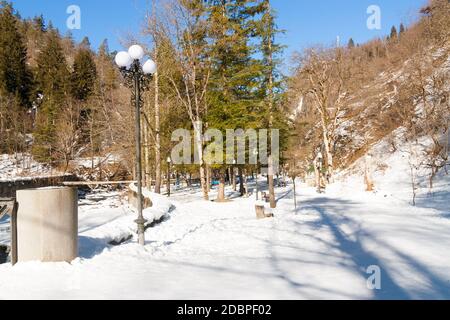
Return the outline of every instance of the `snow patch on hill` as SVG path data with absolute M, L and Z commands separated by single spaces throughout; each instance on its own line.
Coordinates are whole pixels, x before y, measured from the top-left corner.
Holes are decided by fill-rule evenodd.
M 431 171 L 426 165 L 426 151 L 432 142 L 425 138 L 421 138 L 411 144 L 404 139 L 405 128 L 399 128 L 390 135 L 372 146 L 364 157 L 358 160 L 349 168 L 340 173 L 337 178 L 338 183 L 329 187 L 344 192 L 351 192 L 351 189 L 362 190 L 366 188 L 364 181 L 365 170 L 369 166 L 375 186 L 375 195 L 394 201 L 412 205 L 415 191 L 416 195 L 415 203 L 419 207 L 433 208 L 442 214 L 450 217 L 450 177 L 448 173 L 450 169 L 450 162 L 446 167 L 442 168 L 433 180 L 433 185 L 431 189 L 429 183 Z M 414 179 L 414 191 L 413 188 L 413 177 Z
M 39 163 L 33 160 L 32 156 L 25 154 L 20 154 L 12 155 L 4 154 L 0 156 L 0 181 L 9 181 L 25 179 L 30 178 L 43 178 L 55 176 L 60 176 L 64 173 L 59 172 L 48 165 Z

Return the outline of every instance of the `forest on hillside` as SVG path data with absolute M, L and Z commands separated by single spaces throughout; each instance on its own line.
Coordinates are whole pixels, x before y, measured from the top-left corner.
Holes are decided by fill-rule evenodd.
M 406 127 L 409 142 L 425 136 L 432 140 L 425 165 L 431 167 L 431 177 L 448 165 L 448 143 L 442 142 L 442 137 L 448 137 L 449 112 L 448 70 L 441 69 L 449 54 L 450 26 L 450 3 L 445 0 L 431 0 L 421 11 L 421 18 L 413 24 L 393 27 L 390 35 L 360 45 L 350 38 L 347 46 L 334 45 L 310 48 L 297 54 L 294 60 L 294 71 L 290 77 L 280 72 L 283 48 L 276 40 L 281 31 L 269 0 L 232 1 L 225 6 L 223 1 L 175 0 L 161 8 L 153 9 L 144 22 L 141 34 L 124 39 L 124 45 L 138 41 L 146 46 L 146 52 L 158 64 L 158 71 L 144 98 L 142 131 L 144 159 L 145 184 L 160 192 L 167 159 L 174 145 L 170 136 L 175 129 L 184 128 L 196 131 L 208 128 L 226 129 L 273 128 L 280 129 L 282 171 L 293 177 L 304 177 L 314 172 L 314 161 L 321 153 L 325 164 L 323 168 L 324 183 L 331 182 L 335 171 L 349 166 L 365 154 L 372 144 L 386 137 L 400 127 Z M 92 159 L 92 165 L 83 175 L 93 179 L 113 180 L 132 176 L 134 160 L 133 115 L 130 103 L 131 96 L 114 64 L 115 52 L 109 51 L 107 39 L 98 50 L 93 50 L 87 38 L 77 44 L 69 34 L 63 35 L 41 16 L 24 20 L 11 4 L 3 2 L 0 9 L 0 153 L 20 156 L 31 155 L 35 160 L 63 171 L 82 174 L 73 159 Z M 211 166 L 203 164 L 178 166 L 175 171 L 199 177 L 206 198 L 212 177 L 224 177 L 230 166 Z M 259 166 L 243 165 L 238 168 L 240 177 L 259 171 Z

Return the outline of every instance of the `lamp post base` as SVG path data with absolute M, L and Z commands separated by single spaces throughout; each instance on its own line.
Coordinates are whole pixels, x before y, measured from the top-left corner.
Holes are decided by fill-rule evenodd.
M 147 220 L 143 218 L 139 218 L 134 222 L 137 224 L 138 228 L 138 243 L 143 246 L 145 245 L 145 224 L 147 221 Z

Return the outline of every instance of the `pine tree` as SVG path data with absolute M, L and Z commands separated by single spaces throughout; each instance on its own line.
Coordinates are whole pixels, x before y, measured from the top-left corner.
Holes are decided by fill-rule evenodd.
M 43 16 L 44 15 L 39 15 L 41 16 L 36 16 L 33 20 L 34 28 L 35 26 L 36 30 L 43 32 L 46 32 L 45 20 Z
M 89 49 L 91 45 L 90 41 L 88 37 L 84 37 L 81 42 L 80 45 L 81 47 Z
M 3 4 L 0 13 L 0 92 L 9 95 L 16 97 L 21 106 L 26 107 L 30 105 L 30 94 L 32 82 L 31 74 L 27 67 L 26 61 L 27 57 L 27 50 L 25 42 L 22 35 L 18 32 L 18 21 L 11 5 L 7 4 Z
M 389 38 L 392 41 L 396 41 L 398 37 L 398 35 L 397 30 L 395 26 L 392 26 Z
M 211 55 L 214 65 L 213 69 L 211 97 L 214 101 L 210 111 L 213 115 L 216 111 L 221 123 L 225 128 L 245 128 L 249 123 L 254 121 L 255 114 L 250 111 L 259 97 L 256 95 L 257 79 L 261 73 L 262 67 L 252 54 L 256 53 L 255 44 L 257 35 L 255 31 L 255 17 L 258 12 L 257 8 L 253 6 L 253 1 L 246 0 L 226 3 L 222 1 L 213 1 L 210 10 L 210 18 L 211 32 L 210 37 L 214 40 L 211 49 Z
M 405 28 L 404 24 L 402 22 L 400 25 L 399 34 L 400 36 L 406 31 Z
M 109 44 L 107 39 L 104 39 L 100 45 L 98 50 L 98 54 L 99 56 L 103 56 L 105 57 L 110 55 L 110 53 Z
M 61 44 L 61 40 L 57 32 L 49 32 L 49 33 L 44 47 L 37 57 L 37 64 L 36 77 L 38 85 L 38 90 L 46 97 L 54 96 L 57 97 L 63 97 L 68 91 L 68 71 L 66 58 L 65 58 Z
M 66 59 L 63 53 L 58 33 L 49 29 L 47 41 L 43 49 L 37 57 L 37 70 L 36 75 L 38 87 L 38 92 L 42 97 L 42 103 L 38 110 L 36 128 L 34 134 L 33 154 L 38 161 L 47 162 L 54 160 L 55 132 L 57 117 L 62 111 L 66 103 L 69 85 L 68 86 L 69 73 L 67 68 Z
M 117 79 L 117 70 L 113 64 L 113 58 L 111 58 L 115 56 L 110 53 L 109 48 L 108 41 L 105 39 L 100 46 L 98 52 L 98 58 L 100 67 L 98 76 L 99 80 L 104 81 L 100 84 L 104 90 L 111 90 L 115 88 Z
M 211 85 L 209 96 L 208 125 L 220 130 L 258 127 L 255 106 L 257 102 L 257 80 L 262 68 L 253 55 L 256 51 L 252 42 L 256 38 L 255 25 L 255 18 L 260 8 L 254 5 L 253 1 L 244 0 L 235 2 L 211 1 L 209 8 L 210 38 L 212 38 L 211 54 L 213 65 L 213 73 L 211 77 Z M 219 201 L 224 200 L 224 179 L 226 166 L 215 166 L 220 172 L 220 192 L 218 196 Z M 238 172 L 242 173 L 241 165 Z M 242 182 L 241 184 L 241 193 L 243 193 Z
M 74 58 L 73 71 L 70 78 L 71 92 L 72 96 L 76 99 L 81 101 L 85 101 L 92 93 L 97 76 L 96 64 L 95 64 L 92 53 L 89 48 L 85 47 L 88 43 L 83 43 L 80 47 Z
M 355 45 L 354 41 L 351 37 L 348 43 L 348 46 L 346 46 L 350 49 L 354 48 L 355 46 Z

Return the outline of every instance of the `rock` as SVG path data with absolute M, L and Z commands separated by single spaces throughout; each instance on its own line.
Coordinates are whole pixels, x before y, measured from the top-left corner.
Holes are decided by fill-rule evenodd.
M 137 192 L 133 191 L 134 190 L 129 189 L 128 194 L 128 198 L 129 204 L 135 208 L 137 208 L 138 204 L 138 200 L 137 202 L 138 197 Z M 144 210 L 153 206 L 151 199 L 142 196 L 143 210 Z

